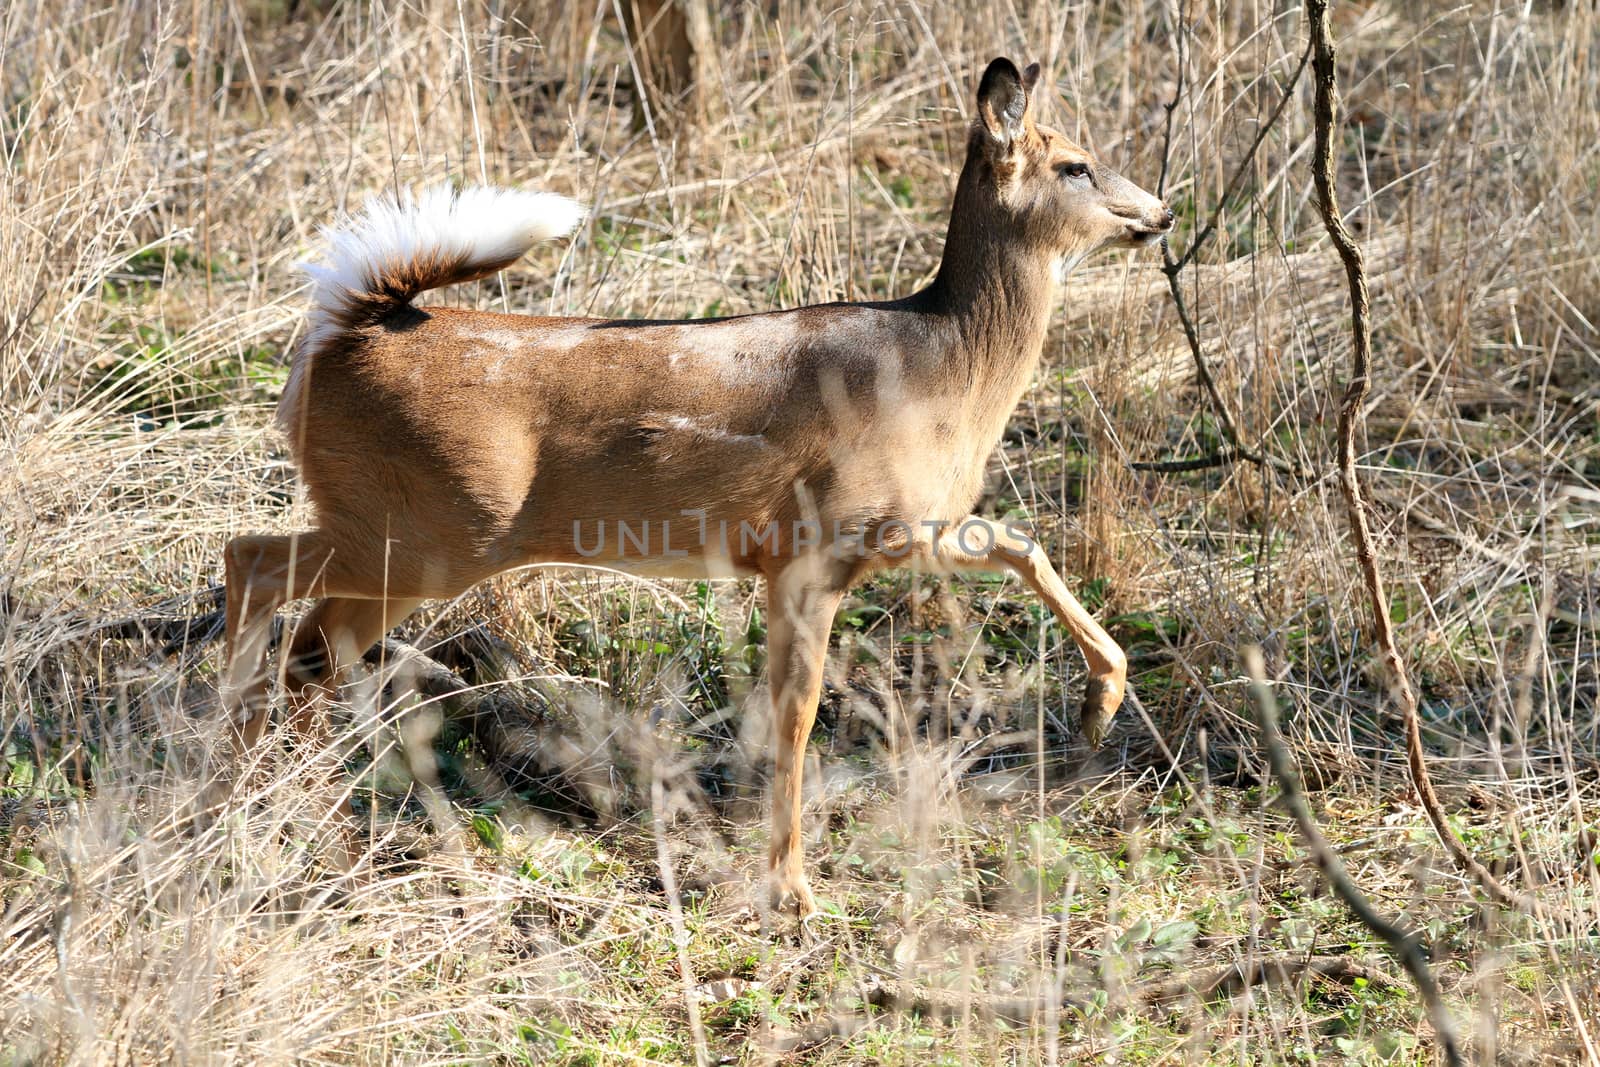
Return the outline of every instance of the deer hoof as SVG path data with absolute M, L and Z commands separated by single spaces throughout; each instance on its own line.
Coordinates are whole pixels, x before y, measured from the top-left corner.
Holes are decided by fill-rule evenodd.
M 1115 681 L 1091 676 L 1087 681 L 1080 718 L 1080 728 L 1085 740 L 1092 749 L 1099 749 L 1106 738 L 1112 721 L 1122 701 L 1122 686 Z
M 817 910 L 814 898 L 804 875 L 785 876 L 774 872 L 770 888 L 770 905 L 776 913 L 794 915 L 803 920 L 815 914 Z

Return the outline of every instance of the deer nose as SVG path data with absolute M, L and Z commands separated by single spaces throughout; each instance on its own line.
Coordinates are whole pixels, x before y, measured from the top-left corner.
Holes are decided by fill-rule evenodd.
M 1174 211 L 1169 207 L 1164 207 L 1161 217 L 1163 227 L 1169 228 L 1174 224 L 1176 216 Z

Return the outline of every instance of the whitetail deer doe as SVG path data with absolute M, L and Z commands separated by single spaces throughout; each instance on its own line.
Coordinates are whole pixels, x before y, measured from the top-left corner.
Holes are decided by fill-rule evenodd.
M 1002 57 L 985 69 L 938 275 L 925 290 L 896 301 L 832 304 L 730 318 L 671 322 L 532 317 L 412 305 L 418 293 L 503 270 L 537 241 L 570 233 L 584 218 L 578 204 L 553 194 L 443 189 L 369 207 L 332 233 L 329 262 L 317 267 L 310 334 L 297 355 L 279 413 L 316 510 L 317 528 L 292 536 L 241 536 L 226 546 L 228 668 L 223 693 L 243 747 L 259 740 L 267 718 L 266 654 L 273 613 L 291 598 L 320 598 L 294 632 L 286 662 L 293 727 L 307 728 L 342 672 L 425 598 L 450 598 L 493 574 L 530 563 L 589 564 L 657 577 L 763 576 L 766 580 L 770 696 L 777 744 L 770 857 L 771 892 L 780 907 L 813 910 L 802 864 L 802 756 L 817 710 L 831 621 L 844 593 L 867 573 L 900 563 L 939 571 L 1012 570 L 1036 591 L 1073 637 L 1089 666 L 1081 730 L 1097 746 L 1124 696 L 1126 657 L 1053 571 L 1045 552 L 1019 531 L 971 515 L 988 459 L 1039 361 L 1054 300 L 1068 270 L 1098 248 L 1150 245 L 1170 229 L 1174 213 L 1060 133 L 1034 123 L 1038 64 L 1022 72 Z

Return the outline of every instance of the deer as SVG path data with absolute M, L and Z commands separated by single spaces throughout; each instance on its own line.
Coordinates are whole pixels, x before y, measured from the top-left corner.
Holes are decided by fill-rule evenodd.
M 277 414 L 314 511 L 315 527 L 289 535 L 240 535 L 226 544 L 224 705 L 240 753 L 258 744 L 268 723 L 270 681 L 285 680 L 288 727 L 309 732 L 362 654 L 426 600 L 454 598 L 485 578 L 529 564 L 599 566 L 651 578 L 757 577 L 765 583 L 767 682 L 754 698 L 770 713 L 773 760 L 767 878 L 771 906 L 806 917 L 816 910 L 803 865 L 802 773 L 836 610 L 851 587 L 882 567 L 911 566 L 937 573 L 1010 572 L 1032 589 L 1075 642 L 1088 667 L 1078 726 L 1089 746 L 1099 748 L 1126 691 L 1127 656 L 1056 573 L 1045 549 L 1020 528 L 974 515 L 988 460 L 1041 360 L 1048 322 L 1070 270 L 1097 250 L 1157 244 L 1174 224 L 1174 211 L 1060 132 L 1035 122 L 1041 67 L 995 58 L 982 73 L 939 268 L 927 286 L 898 300 L 830 303 L 741 316 L 674 321 L 528 316 L 414 304 L 421 293 L 506 270 L 536 242 L 572 234 L 586 217 L 578 202 L 549 192 L 447 187 L 380 200 L 327 231 L 328 258 L 305 268 L 313 279 L 308 331 L 294 358 Z M 316 600 L 291 633 L 278 672 L 265 669 L 274 614 L 291 600 Z

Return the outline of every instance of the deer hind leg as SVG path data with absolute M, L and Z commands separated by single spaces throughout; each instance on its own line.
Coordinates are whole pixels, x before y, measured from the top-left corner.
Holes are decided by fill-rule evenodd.
M 272 676 L 265 664 L 273 618 L 278 608 L 290 600 L 314 596 L 324 598 L 297 627 L 285 660 L 287 672 L 296 684 L 290 687 L 291 725 L 298 733 L 318 735 L 318 706 L 336 684 L 339 672 L 357 659 L 395 621 L 415 607 L 417 601 L 407 596 L 384 599 L 389 567 L 384 557 L 372 558 L 345 540 L 338 541 L 324 530 L 293 536 L 251 536 L 234 539 L 226 548 L 227 650 L 222 697 L 234 728 L 235 762 L 239 762 L 264 734 L 268 715 L 267 691 Z M 335 865 L 347 869 L 354 854 L 347 838 L 331 858 Z M 328 805 L 335 815 L 348 816 L 348 803 L 341 789 Z
M 225 654 L 222 703 L 234 729 L 234 741 L 240 757 L 258 742 L 265 730 L 268 712 L 267 692 L 270 678 L 265 662 L 273 620 L 278 609 L 292 597 L 292 584 L 306 573 L 316 573 L 326 562 L 326 551 L 319 560 L 313 534 L 298 539 L 281 536 L 246 536 L 232 539 L 225 550 L 226 611 Z
M 325 632 L 338 643 L 341 655 L 346 644 L 381 625 L 388 606 L 409 611 L 416 601 L 397 595 L 389 596 L 388 565 L 383 557 L 372 559 L 341 539 L 335 551 L 335 538 L 320 530 L 292 536 L 247 536 L 234 539 L 226 547 L 226 664 L 222 694 L 224 707 L 233 720 L 236 742 L 243 751 L 253 746 L 264 733 L 267 714 L 267 691 L 272 676 L 264 664 L 274 615 L 286 602 L 308 596 L 331 598 L 337 607 L 313 610 L 310 627 L 303 623 L 296 632 L 304 635 L 300 652 L 309 654 L 318 642 L 311 636 Z M 310 681 L 322 681 L 323 671 L 314 669 Z M 415 597 L 423 594 L 419 590 L 405 590 Z M 377 606 L 357 606 L 355 600 Z M 379 628 L 370 640 L 382 635 Z
M 1065 586 L 1039 544 L 991 521 L 971 516 L 945 532 L 934 547 L 932 564 L 942 570 L 1009 570 L 1023 579 L 1059 619 L 1085 657 L 1089 672 L 1079 726 L 1091 747 L 1099 748 L 1125 695 L 1127 662 L 1124 652 Z
M 844 590 L 803 560 L 770 577 L 767 590 L 769 678 L 776 740 L 772 831 L 769 848 L 769 874 L 772 905 L 779 910 L 795 911 L 803 918 L 816 910 L 804 871 L 802 819 L 802 778 L 805 750 L 817 712 L 831 625 Z
M 319 710 L 342 682 L 344 676 L 383 635 L 409 615 L 421 601 L 416 599 L 363 599 L 333 596 L 319 601 L 296 628 L 289 648 L 285 671 L 291 711 L 287 723 L 296 734 L 319 737 L 326 729 Z
M 290 710 L 287 722 L 293 734 L 316 753 L 330 740 L 325 706 L 352 665 L 359 661 L 368 648 L 412 612 L 420 601 L 413 599 L 380 600 L 333 597 L 320 600 L 298 625 L 287 651 L 285 673 Z M 336 825 L 336 843 L 324 854 L 332 866 L 345 873 L 355 867 L 364 851 L 348 792 L 337 769 L 317 786 L 320 805 Z

